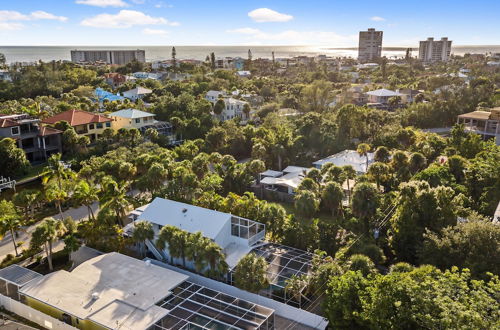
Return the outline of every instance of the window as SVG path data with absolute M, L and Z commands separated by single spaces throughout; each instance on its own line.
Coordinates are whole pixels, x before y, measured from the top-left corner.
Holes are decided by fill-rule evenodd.
M 89 130 L 93 130 L 95 128 L 94 124 L 89 124 Z
M 135 123 L 140 123 L 141 121 L 140 117 L 139 119 L 138 117 L 136 120 L 135 118 Z
M 106 125 L 107 128 L 110 128 L 111 127 L 111 123 L 109 122 L 107 122 Z
M 97 129 L 102 129 L 103 128 L 103 124 L 101 123 L 97 123 L 96 125 Z
M 11 134 L 14 135 L 19 135 L 20 133 L 19 127 L 12 127 L 11 130 Z

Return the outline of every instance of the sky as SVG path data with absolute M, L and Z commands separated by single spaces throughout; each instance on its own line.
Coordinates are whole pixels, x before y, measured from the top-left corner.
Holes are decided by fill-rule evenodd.
M 337 47 L 357 47 L 358 32 L 371 27 L 384 31 L 384 46 L 416 46 L 419 41 L 431 36 L 437 38 L 448 37 L 457 45 L 500 45 L 500 36 L 498 24 L 500 9 L 500 0 L 477 0 L 473 1 L 457 0 L 384 1 L 314 0 L 276 0 L 268 1 L 250 0 L 244 1 L 204 0 L 0 0 L 0 45 L 101 45 L 105 46 L 152 45 L 314 45 Z

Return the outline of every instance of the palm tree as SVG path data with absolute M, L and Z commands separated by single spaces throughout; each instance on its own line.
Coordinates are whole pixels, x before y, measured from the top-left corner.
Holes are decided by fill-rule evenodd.
M 225 255 L 222 249 L 218 244 L 207 239 L 209 243 L 205 248 L 204 258 L 207 260 L 209 267 L 206 272 L 207 276 L 215 278 L 221 278 L 227 274 L 229 270 L 229 267 L 225 259 Z
M 322 193 L 322 200 L 325 205 L 330 209 L 333 215 L 337 214 L 342 212 L 342 202 L 344 195 L 343 190 L 340 184 L 335 182 L 328 182 L 324 187 Z
M 5 200 L 2 200 L 0 204 L 0 240 L 4 236 L 6 232 L 10 232 L 15 251 L 16 256 L 18 256 L 17 244 L 15 240 L 15 232 L 21 228 L 21 221 L 15 210 L 13 203 Z
M 31 246 L 37 248 L 44 246 L 45 251 L 49 266 L 49 270 L 53 272 L 52 255 L 52 247 L 54 242 L 61 237 L 65 233 L 66 229 L 63 223 L 52 218 L 46 218 L 42 223 L 37 226 L 32 234 Z
M 107 208 L 111 209 L 115 213 L 116 219 L 116 223 L 123 226 L 123 219 L 127 210 L 130 205 L 126 195 L 127 188 L 127 184 L 120 185 L 112 179 L 106 179 L 103 185 L 103 193 L 100 199 L 100 203 L 102 204 L 102 209 Z
M 362 143 L 358 145 L 357 149 L 357 153 L 361 156 L 365 156 L 366 158 L 366 170 L 368 170 L 369 159 L 368 154 L 369 153 L 371 149 L 370 145 L 369 145 L 365 143 Z
M 73 196 L 78 202 L 78 203 L 82 204 L 86 206 L 88 210 L 88 219 L 89 219 L 95 222 L 95 217 L 94 213 L 92 209 L 92 204 L 96 201 L 98 201 L 98 190 L 95 186 L 88 183 L 88 181 L 80 180 L 77 185 Z
M 42 179 L 44 184 L 51 180 L 55 180 L 59 189 L 62 190 L 63 188 L 63 184 L 64 180 L 69 178 L 73 176 L 73 172 L 69 169 L 65 167 L 65 166 L 61 161 L 61 154 L 58 153 L 51 156 L 48 160 L 48 164 L 47 171 Z
M 307 190 L 303 190 L 298 192 L 295 196 L 294 201 L 294 206 L 298 213 L 304 216 L 308 217 L 312 217 L 318 210 L 320 201 L 319 200 L 314 192 Z
M 368 234 L 369 230 L 369 222 L 376 214 L 379 203 L 378 190 L 374 187 L 372 183 L 365 182 L 361 182 L 356 185 L 354 189 L 352 202 L 351 207 L 353 214 L 357 217 L 362 221 L 363 221 L 365 234 Z
M 352 192 L 350 185 L 350 180 L 351 180 L 355 179 L 356 175 L 356 172 L 352 165 L 346 165 L 342 167 L 345 175 L 347 179 L 347 183 L 348 193 L 349 191 L 348 198 L 350 204 Z
M 206 268 L 207 264 L 207 260 L 205 257 L 205 250 L 208 246 L 210 244 L 210 240 L 202 235 L 200 231 L 195 233 L 188 236 L 188 242 L 186 254 L 187 259 L 194 261 L 195 270 L 200 273 Z
M 156 244 L 159 249 L 164 251 L 168 247 L 170 258 L 170 263 L 173 264 L 174 262 L 174 258 L 176 258 L 181 254 L 178 250 L 178 246 L 176 244 L 176 237 L 175 239 L 176 234 L 180 229 L 172 225 L 168 225 L 163 227 L 160 231 Z
M 58 185 L 54 184 L 48 184 L 50 185 L 46 186 L 45 197 L 48 202 L 52 202 L 53 201 L 55 202 L 59 212 L 61 222 L 64 218 L 64 217 L 62 209 L 62 204 L 67 197 L 68 196 L 65 190 L 58 187 Z
M 387 180 L 390 176 L 390 168 L 387 164 L 380 162 L 376 162 L 372 164 L 371 164 L 369 168 L 367 173 L 370 178 L 376 182 L 377 187 L 378 191 L 380 188 L 380 184 L 383 182 L 387 181 Z
M 133 240 L 137 243 L 141 243 L 141 254 L 144 258 L 145 256 L 145 244 L 147 240 L 152 240 L 154 237 L 154 232 L 153 227 L 151 223 L 143 220 L 144 221 L 140 221 L 134 222 L 134 228 L 132 236 Z

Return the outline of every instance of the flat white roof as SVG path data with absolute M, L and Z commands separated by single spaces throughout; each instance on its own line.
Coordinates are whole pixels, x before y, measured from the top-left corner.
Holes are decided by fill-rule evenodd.
M 111 252 L 91 259 L 81 264 L 71 272 L 61 270 L 31 281 L 21 289 L 20 293 L 49 305 L 81 319 L 87 319 L 100 324 L 111 329 L 141 329 L 146 328 L 163 317 L 165 313 L 157 309 L 156 303 L 171 294 L 171 290 L 189 278 L 183 274 L 150 264 L 140 260 L 117 253 Z
M 225 213 L 183 203 L 156 197 L 140 216 L 137 220 L 145 220 L 162 226 L 171 225 L 191 233 L 200 232 L 204 236 L 214 240 L 223 229 L 224 225 L 231 219 L 231 214 Z

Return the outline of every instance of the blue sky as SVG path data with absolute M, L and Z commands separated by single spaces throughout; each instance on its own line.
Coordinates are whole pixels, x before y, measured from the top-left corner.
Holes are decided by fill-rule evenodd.
M 498 22 L 500 10 L 500 0 L 455 1 L 447 0 L 394 1 L 280 0 L 267 1 L 153 0 L 0 0 L 0 45 L 318 45 L 336 47 L 356 46 L 358 31 L 373 27 L 384 31 L 384 46 L 415 46 L 419 41 L 431 36 L 438 38 L 446 36 L 453 40 L 455 45 L 499 45 L 500 41 Z

